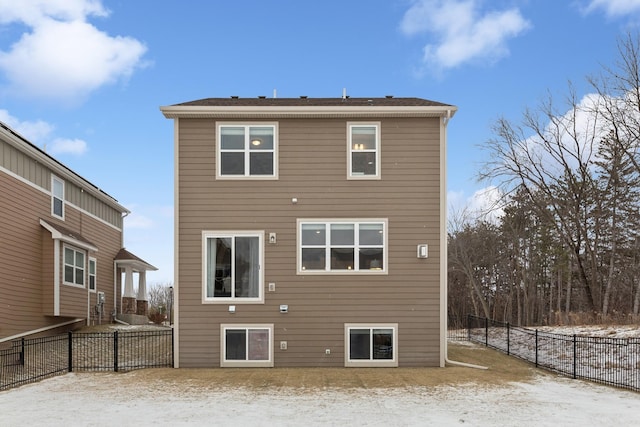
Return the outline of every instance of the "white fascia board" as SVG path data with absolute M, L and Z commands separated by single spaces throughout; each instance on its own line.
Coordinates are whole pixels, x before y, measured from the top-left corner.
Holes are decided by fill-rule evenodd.
M 367 107 L 357 106 L 274 106 L 269 107 L 261 106 L 168 106 L 159 108 L 166 118 L 220 118 L 245 117 L 369 117 L 452 117 L 458 109 L 454 106 L 371 106 Z

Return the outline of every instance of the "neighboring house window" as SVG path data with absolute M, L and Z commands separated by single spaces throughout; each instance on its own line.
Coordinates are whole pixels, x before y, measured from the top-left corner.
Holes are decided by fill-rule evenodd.
M 96 266 L 97 262 L 95 258 L 89 258 L 89 273 L 88 275 L 89 279 L 88 283 L 90 291 L 95 292 L 96 290 Z
M 345 346 L 347 350 L 345 361 L 345 366 L 397 366 L 397 324 L 385 325 L 375 325 L 347 324 L 345 327 Z
M 359 221 L 343 220 L 326 221 L 318 220 L 299 220 L 298 234 L 299 236 L 298 273 L 328 272 L 339 273 L 386 273 L 386 220 Z
M 348 177 L 354 179 L 368 179 L 380 177 L 380 127 L 379 123 L 373 123 L 369 124 L 348 124 Z
M 203 262 L 204 302 L 223 302 L 227 301 L 248 302 L 262 302 L 263 298 L 262 282 L 263 232 L 203 232 Z
M 221 366 L 225 367 L 240 366 L 254 366 L 269 367 L 273 366 L 273 325 L 222 325 L 221 328 Z
M 52 175 L 52 215 L 64 219 L 64 181 Z
M 85 285 L 85 253 L 66 246 L 64 248 L 64 283 L 66 284 L 84 287 Z
M 240 178 L 244 177 L 273 178 L 277 176 L 277 134 L 276 126 L 263 124 L 257 125 L 218 125 L 217 176 L 224 178 Z

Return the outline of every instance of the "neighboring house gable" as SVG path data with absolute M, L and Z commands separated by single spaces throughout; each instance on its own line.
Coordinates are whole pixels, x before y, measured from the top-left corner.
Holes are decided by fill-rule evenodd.
M 113 198 L 48 155 L 5 125 L 0 122 L 0 234 L 2 241 L 0 248 L 0 269 L 4 272 L 0 277 L 0 340 L 6 338 L 76 321 L 82 324 L 111 322 L 114 314 L 121 311 L 121 273 L 113 262 L 123 243 L 123 217 L 130 212 Z
M 175 120 L 175 216 L 176 367 L 295 366 L 440 366 L 444 364 L 446 264 L 445 199 L 446 123 L 456 110 L 454 106 L 416 98 L 244 98 L 205 99 L 160 108 L 166 117 Z

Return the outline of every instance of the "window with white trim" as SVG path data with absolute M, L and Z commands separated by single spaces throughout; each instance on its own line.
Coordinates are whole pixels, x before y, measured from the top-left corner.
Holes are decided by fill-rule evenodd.
M 345 366 L 397 366 L 397 324 L 374 325 L 358 324 L 347 324 L 345 327 L 346 354 L 345 361 Z
M 273 325 L 223 325 L 221 327 L 221 367 L 273 367 Z
M 326 272 L 339 273 L 386 273 L 386 220 L 357 221 L 349 220 L 333 220 L 329 221 L 315 220 L 298 220 L 299 247 L 298 254 L 298 273 Z
M 97 261 L 95 258 L 91 257 L 89 259 L 88 283 L 89 289 L 92 293 L 96 291 L 96 279 Z
M 277 178 L 277 127 L 273 124 L 255 124 L 250 125 L 234 124 L 224 124 L 218 126 L 217 133 L 218 137 L 217 146 L 217 177 L 222 178 Z
M 261 267 L 263 256 L 263 232 L 226 232 L 204 231 L 203 236 L 203 302 L 263 302 L 263 275 Z
M 361 123 L 363 124 L 348 123 L 348 177 L 352 179 L 368 179 L 380 177 L 380 123 Z
M 64 284 L 85 287 L 85 261 L 86 257 L 85 252 L 78 250 L 68 246 L 64 246 Z
M 52 199 L 52 203 L 51 212 L 53 216 L 58 217 L 64 219 L 64 181 L 52 175 L 52 179 L 51 186 L 52 189 L 51 193 Z

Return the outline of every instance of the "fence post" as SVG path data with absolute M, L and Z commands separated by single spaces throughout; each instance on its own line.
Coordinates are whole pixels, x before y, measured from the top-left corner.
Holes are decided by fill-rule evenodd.
M 485 346 L 488 346 L 488 333 L 489 327 L 488 325 L 489 319 L 485 317 Z
M 538 329 L 536 329 L 535 332 L 535 363 L 536 369 L 538 366 Z
M 20 361 L 20 365 L 23 366 L 25 365 L 25 339 L 23 336 L 21 339 L 21 344 Z
M 506 325 L 507 329 L 507 355 L 510 355 L 510 325 L 508 321 Z
M 573 379 L 576 379 L 577 359 L 577 336 L 575 333 L 573 336 Z
M 114 371 L 118 373 L 118 330 L 114 331 L 114 345 L 113 349 L 114 353 Z
M 73 370 L 73 337 L 72 339 L 73 333 L 74 332 L 70 331 L 68 333 L 68 372 L 72 372 Z
M 471 316 L 472 315 L 468 314 L 466 319 L 467 321 L 466 325 L 467 327 L 467 340 L 470 341 L 471 341 L 471 331 L 470 333 L 471 327 Z

